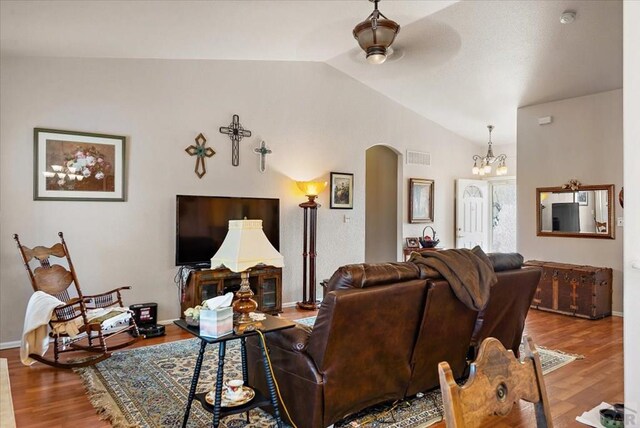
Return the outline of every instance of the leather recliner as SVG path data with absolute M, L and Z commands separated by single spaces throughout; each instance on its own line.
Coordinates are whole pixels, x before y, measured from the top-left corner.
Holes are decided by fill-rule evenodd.
M 469 349 L 486 335 L 498 337 L 508 349 L 519 345 L 525 318 L 540 276 L 539 268 L 521 268 L 522 258 L 506 263 L 498 256 L 498 265 L 493 258 L 494 267 L 503 264 L 504 271 L 496 272 L 498 283 L 493 286 L 487 307 L 479 313 L 467 307 L 456 298 L 447 282 L 441 278 L 428 278 L 418 266 L 410 262 L 350 265 L 339 268 L 329 281 L 328 292 L 321 306 L 313 329 L 302 325 L 267 334 L 267 343 L 274 372 L 284 401 L 295 424 L 300 428 L 326 427 L 354 413 L 376 404 L 412 396 L 418 392 L 433 389 L 439 385 L 437 363 L 447 361 L 458 379 L 465 374 Z M 255 336 L 247 339 L 247 356 L 250 384 L 262 391 L 267 391 L 260 351 Z

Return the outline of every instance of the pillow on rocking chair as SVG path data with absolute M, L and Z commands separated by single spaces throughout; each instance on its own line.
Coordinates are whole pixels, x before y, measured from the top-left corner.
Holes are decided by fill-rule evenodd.
M 96 323 L 100 323 L 103 330 L 108 330 L 116 328 L 123 325 L 129 325 L 129 321 L 131 318 L 131 313 L 128 308 L 120 307 L 113 307 L 111 308 L 89 309 L 87 312 L 88 322 L 93 324 Z

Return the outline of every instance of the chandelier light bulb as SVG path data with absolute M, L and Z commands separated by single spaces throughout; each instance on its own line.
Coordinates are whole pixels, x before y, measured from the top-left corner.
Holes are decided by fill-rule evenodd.
M 472 167 L 472 172 L 474 175 L 478 175 L 479 173 L 480 172 L 478 167 L 477 164 L 474 164 L 473 169 Z
M 486 174 L 490 174 L 492 170 L 492 167 L 488 164 L 487 163 L 484 167 L 484 171 Z

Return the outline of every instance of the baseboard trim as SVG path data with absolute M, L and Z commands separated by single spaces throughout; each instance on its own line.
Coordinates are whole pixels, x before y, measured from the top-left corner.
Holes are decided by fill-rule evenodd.
M 21 341 L 17 340 L 19 341 L 1 342 L 0 345 L 0 350 L 16 348 L 19 348 L 21 344 Z
M 623 312 L 616 311 L 612 311 L 612 315 L 615 316 L 620 317 L 624 317 Z

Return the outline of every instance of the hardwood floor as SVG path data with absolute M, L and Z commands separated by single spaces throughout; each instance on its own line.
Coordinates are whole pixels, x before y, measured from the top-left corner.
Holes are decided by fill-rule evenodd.
M 615 316 L 595 321 L 585 320 L 531 310 L 527 320 L 525 331 L 539 345 L 585 356 L 584 360 L 578 360 L 545 376 L 546 383 L 555 427 L 585 426 L 574 421 L 576 416 L 604 401 L 611 403 L 623 401 L 623 319 Z M 11 384 L 17 427 L 109 427 L 108 423 L 101 421 L 87 398 L 79 376 L 72 371 L 53 369 L 38 363 L 26 368 L 19 362 L 19 349 L 0 350 L 0 357 L 8 359 Z M 510 416 L 500 423 L 491 424 L 492 428 L 502 426 L 507 427 L 534 426 L 533 406 L 523 403 Z M 136 346 L 146 346 L 193 337 L 172 325 L 167 325 L 167 336 L 140 341 Z M 313 315 L 313 313 L 287 309 L 283 316 L 290 319 L 297 319 Z M 443 428 L 445 424 L 441 423 L 436 427 Z

